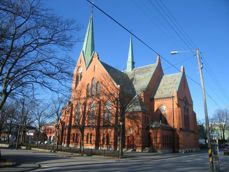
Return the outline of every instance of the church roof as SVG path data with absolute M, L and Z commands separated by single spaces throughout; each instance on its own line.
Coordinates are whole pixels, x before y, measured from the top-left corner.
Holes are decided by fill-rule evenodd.
M 134 96 L 135 94 L 135 92 L 134 87 L 126 74 L 119 70 L 101 61 L 100 61 L 103 66 L 117 85 L 120 85 L 121 89 L 124 93 L 128 93 L 129 95 Z
M 161 80 L 156 92 L 154 96 L 152 97 L 157 98 L 161 98 L 170 97 L 174 95 L 174 91 L 177 91 L 179 87 L 181 81 L 182 75 L 182 73 L 176 73 L 174 74 L 164 75 Z
M 145 90 L 147 87 L 155 71 L 157 64 L 151 64 L 149 65 L 136 68 L 134 68 L 132 72 L 126 72 L 129 78 L 132 82 L 137 93 L 141 93 L 140 92 Z
M 89 21 L 86 34 L 84 40 L 82 51 L 84 56 L 85 62 L 86 69 L 88 67 L 91 61 L 94 50 L 94 38 L 93 23 L 93 17 L 91 16 Z
M 140 97 L 137 95 L 130 101 L 130 102 L 127 107 L 126 111 L 129 112 L 135 112 L 146 111 L 146 108 Z

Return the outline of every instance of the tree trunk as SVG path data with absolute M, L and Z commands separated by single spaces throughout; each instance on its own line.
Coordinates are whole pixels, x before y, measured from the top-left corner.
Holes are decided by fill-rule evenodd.
M 224 142 L 225 138 L 225 129 L 223 129 L 222 131 L 223 137 L 222 139 Z
M 7 97 L 6 92 L 5 94 L 3 89 L 0 103 L 0 113 L 6 101 Z
M 18 149 L 18 146 L 20 134 L 20 126 L 19 124 L 18 129 L 16 141 L 16 149 Z
M 80 148 L 80 152 L 83 157 L 84 151 L 84 130 L 81 131 L 81 135 Z

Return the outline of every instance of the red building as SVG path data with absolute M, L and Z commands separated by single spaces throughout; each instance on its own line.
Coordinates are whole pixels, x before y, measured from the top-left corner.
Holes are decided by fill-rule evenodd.
M 170 74 L 164 74 L 159 57 L 157 57 L 156 63 L 140 67 L 134 67 L 134 60 L 132 39 L 130 39 L 129 51 L 127 61 L 127 70 L 121 71 L 101 61 L 97 52 L 94 51 L 94 42 L 93 19 L 91 16 L 88 26 L 82 50 L 78 59 L 73 76 L 72 89 L 72 95 L 70 100 L 63 110 L 61 118 L 61 126 L 62 130 L 61 139 L 63 145 L 69 146 L 99 149 L 112 149 L 117 150 L 120 145 L 120 139 L 122 142 L 122 146 L 127 149 L 135 149 L 139 151 L 146 149 L 153 149 L 157 151 L 181 151 L 198 149 L 198 133 L 197 129 L 196 116 L 193 110 L 193 104 L 186 77 L 184 67 L 181 67 L 180 73 Z
M 54 141 L 56 132 L 55 123 L 53 122 L 48 124 L 47 124 L 42 127 L 42 133 L 44 133 L 47 137 L 47 141 L 50 143 Z

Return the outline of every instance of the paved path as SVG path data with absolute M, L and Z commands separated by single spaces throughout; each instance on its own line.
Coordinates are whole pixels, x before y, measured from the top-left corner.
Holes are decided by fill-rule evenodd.
M 45 153 L 37 152 L 26 150 L 6 150 L 2 150 L 2 155 L 8 158 L 14 159 L 20 165 L 10 168 L 4 168 L 0 169 L 0 171 L 32 171 L 36 172 L 40 171 L 49 172 L 47 171 L 63 172 L 78 171 L 82 172 L 91 171 L 105 172 L 110 171 L 125 171 L 123 172 L 132 171 L 144 171 L 167 172 L 167 171 L 174 172 L 189 172 L 208 171 L 208 156 L 206 152 L 193 153 L 185 154 L 165 154 L 143 153 L 126 153 L 127 157 L 119 160 L 112 158 L 106 157 L 102 157 L 94 156 L 90 157 L 86 156 L 83 157 L 75 154 L 63 153 Z M 221 164 L 221 172 L 229 172 L 229 156 L 220 156 Z M 39 163 L 40 167 L 37 168 Z

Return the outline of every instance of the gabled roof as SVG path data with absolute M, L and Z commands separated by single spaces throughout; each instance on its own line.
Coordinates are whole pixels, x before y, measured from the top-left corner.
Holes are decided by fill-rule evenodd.
M 136 94 L 134 88 L 134 87 L 126 74 L 111 66 L 101 61 L 100 61 L 103 66 L 117 85 L 120 85 L 121 89 L 121 91 L 122 91 L 127 94 L 133 96 Z
M 145 90 L 147 87 L 154 73 L 157 66 L 157 64 L 151 64 L 149 65 L 136 68 L 131 72 L 126 72 L 126 73 L 133 84 L 135 89 L 137 93 L 141 93 L 140 92 Z
M 179 86 L 181 81 L 182 75 L 182 73 L 176 73 L 174 74 L 164 75 L 161 80 L 156 92 L 154 96 L 153 94 L 152 97 L 157 98 L 162 98 L 169 97 L 173 96 L 175 91 L 178 91 Z
M 91 61 L 94 50 L 94 38 L 93 23 L 93 17 L 91 16 L 89 21 L 86 33 L 84 40 L 82 51 L 84 56 L 85 62 L 85 64 L 86 68 L 87 68 Z
M 130 101 L 130 102 L 127 107 L 126 111 L 129 112 L 135 112 L 146 111 L 146 108 L 140 97 L 137 95 Z

